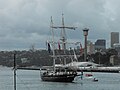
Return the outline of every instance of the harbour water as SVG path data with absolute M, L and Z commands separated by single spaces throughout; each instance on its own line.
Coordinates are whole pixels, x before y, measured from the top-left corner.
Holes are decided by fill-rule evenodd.
M 38 70 L 17 70 L 17 90 L 119 90 L 120 88 L 120 73 L 91 73 L 95 76 L 94 77 L 98 79 L 98 82 L 93 82 L 93 78 L 89 78 L 84 76 L 82 81 L 80 77 L 75 78 L 74 82 L 72 83 L 67 83 L 51 82 L 45 82 L 41 81 L 40 76 L 40 71 Z M 6 68 L 2 67 L 2 69 L 0 66 L 0 90 L 14 90 L 13 87 L 13 72 L 11 68 Z

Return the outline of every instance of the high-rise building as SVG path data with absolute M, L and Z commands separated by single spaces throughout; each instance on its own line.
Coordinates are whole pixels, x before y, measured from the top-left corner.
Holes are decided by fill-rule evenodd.
M 106 40 L 102 39 L 98 39 L 95 43 L 95 50 L 99 50 L 102 49 L 102 50 L 106 49 Z
M 112 48 L 114 44 L 119 43 L 119 32 L 111 32 L 111 46 Z
M 94 45 L 91 41 L 87 41 L 87 52 L 88 54 L 92 54 L 96 52 L 95 51 Z

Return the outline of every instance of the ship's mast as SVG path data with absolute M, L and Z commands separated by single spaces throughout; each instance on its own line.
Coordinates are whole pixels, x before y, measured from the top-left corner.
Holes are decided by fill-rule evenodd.
M 67 41 L 65 29 L 71 29 L 75 30 L 77 28 L 75 27 L 71 27 L 65 26 L 64 21 L 64 14 L 62 14 L 62 26 L 52 26 L 52 28 L 57 29 L 63 29 L 60 31 L 62 31 L 61 35 L 62 33 L 61 37 L 62 36 L 60 40 L 62 41 L 62 47 L 64 51 L 66 48 L 66 39 Z
M 60 40 L 62 41 L 62 47 L 64 51 L 64 55 L 65 54 L 66 46 L 66 39 L 67 41 L 66 36 L 65 28 L 64 21 L 64 16 L 63 15 L 65 14 L 62 14 L 62 27 L 61 34 L 62 32 L 61 36 L 62 36 Z
M 53 70 L 55 73 L 55 49 L 54 36 L 54 32 L 52 26 L 53 28 L 53 24 L 52 15 L 51 18 L 51 25 L 50 25 L 52 33 L 52 40 L 53 52 Z
M 66 41 L 67 41 L 65 29 L 70 29 L 75 30 L 77 28 L 75 27 L 71 27 L 65 26 L 64 21 L 64 14 L 62 14 L 62 26 L 53 26 L 53 23 L 51 27 L 55 29 L 61 29 L 61 39 L 60 39 L 62 42 L 62 48 L 64 52 L 65 55 L 66 45 Z M 66 60 L 64 60 L 64 64 L 66 64 Z M 53 30 L 52 29 L 52 31 L 53 31 Z M 54 34 L 54 33 L 53 32 L 53 34 Z M 54 58 L 54 55 L 53 56 Z

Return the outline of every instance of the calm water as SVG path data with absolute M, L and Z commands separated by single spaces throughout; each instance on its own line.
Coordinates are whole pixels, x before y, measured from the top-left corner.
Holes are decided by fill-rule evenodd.
M 98 82 L 94 82 L 93 83 L 92 78 L 88 78 L 84 77 L 82 81 L 80 78 L 80 77 L 75 78 L 75 79 L 74 83 L 65 83 L 49 82 L 45 82 L 41 81 L 40 76 L 40 75 L 39 71 L 29 70 L 17 70 L 17 90 L 120 90 L 120 73 L 92 73 L 94 76 L 95 77 L 99 80 Z M 13 90 L 13 71 L 11 69 L 5 68 L 1 68 L 0 66 L 0 90 Z

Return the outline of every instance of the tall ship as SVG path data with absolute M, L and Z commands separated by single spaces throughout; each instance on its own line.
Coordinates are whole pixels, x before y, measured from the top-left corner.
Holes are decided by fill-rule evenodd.
M 49 41 L 49 43 L 47 43 L 48 47 L 48 51 L 50 51 L 51 50 L 50 46 L 50 42 L 52 46 L 52 55 L 51 57 L 53 58 L 53 66 L 46 69 L 41 68 L 40 75 L 41 73 L 41 80 L 43 81 L 58 82 L 73 82 L 75 77 L 79 75 L 78 74 L 75 68 L 75 67 L 70 66 L 66 66 L 66 57 L 67 59 L 72 57 L 72 55 L 67 55 L 66 50 L 67 52 L 66 47 L 66 45 L 67 41 L 65 40 L 67 40 L 65 36 L 66 35 L 65 30 L 66 29 L 70 29 L 74 30 L 77 28 L 75 27 L 66 27 L 64 24 L 64 17 L 62 13 L 62 26 L 54 26 L 53 23 L 52 16 L 51 18 L 51 22 L 50 26 L 52 34 L 52 41 Z M 54 39 L 55 32 L 54 34 L 54 29 L 61 29 L 61 36 L 59 44 L 59 48 L 60 50 L 60 45 L 62 45 L 62 51 L 61 49 L 62 53 L 59 55 L 57 54 L 55 48 L 55 44 L 59 43 L 57 42 L 55 42 L 55 37 Z M 63 60 L 63 64 L 61 65 L 62 64 L 58 65 L 60 66 L 56 65 L 56 60 L 58 59 Z

